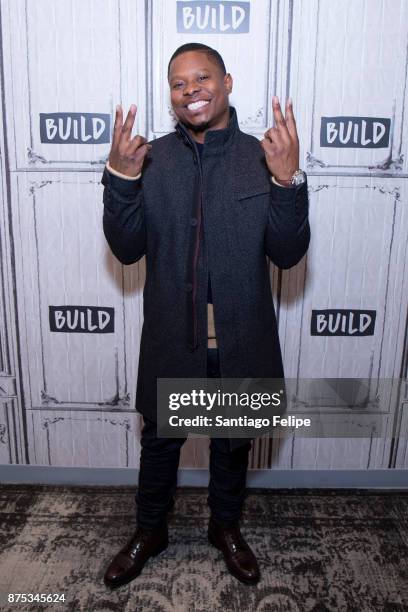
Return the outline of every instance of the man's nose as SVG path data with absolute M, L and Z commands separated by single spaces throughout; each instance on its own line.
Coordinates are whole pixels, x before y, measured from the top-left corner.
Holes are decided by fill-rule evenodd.
M 193 83 L 189 84 L 187 83 L 184 88 L 183 94 L 187 96 L 189 96 L 193 95 L 199 91 L 200 91 L 201 88 L 199 84 L 197 83 Z

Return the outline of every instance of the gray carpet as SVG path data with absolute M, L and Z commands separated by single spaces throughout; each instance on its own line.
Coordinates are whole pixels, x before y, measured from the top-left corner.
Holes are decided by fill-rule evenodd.
M 149 561 L 141 575 L 131 583 L 113 592 L 106 588 L 102 580 L 107 563 L 133 533 L 135 525 L 134 488 L 3 485 L 0 489 L 0 592 L 65 593 L 66 602 L 62 604 L 0 604 L 1 611 L 16 610 L 122 611 L 193 612 L 225 611 L 247 612 L 408 611 L 408 493 L 346 490 L 249 490 L 241 528 L 257 555 L 262 573 L 261 581 L 255 586 L 246 586 L 238 582 L 226 571 L 221 554 L 207 544 L 206 529 L 208 517 L 205 489 L 178 489 L 175 508 L 169 520 L 171 546 L 157 558 Z

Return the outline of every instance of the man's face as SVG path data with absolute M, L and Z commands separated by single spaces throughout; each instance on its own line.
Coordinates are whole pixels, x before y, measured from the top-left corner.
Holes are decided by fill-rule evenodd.
M 169 83 L 172 107 L 178 119 L 194 132 L 204 132 L 210 129 L 221 129 L 228 126 L 229 118 L 229 101 L 228 96 L 232 89 L 232 79 L 229 74 L 224 75 L 220 67 L 214 59 L 208 56 L 205 52 L 197 51 L 188 51 L 178 56 L 171 62 L 169 74 Z

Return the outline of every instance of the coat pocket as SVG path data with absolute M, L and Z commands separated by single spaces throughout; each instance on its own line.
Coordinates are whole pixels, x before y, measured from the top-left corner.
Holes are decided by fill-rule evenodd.
M 250 200 L 251 199 L 258 200 L 262 196 L 269 196 L 271 192 L 270 186 L 264 186 L 255 187 L 245 190 L 241 190 L 236 196 L 238 201 Z

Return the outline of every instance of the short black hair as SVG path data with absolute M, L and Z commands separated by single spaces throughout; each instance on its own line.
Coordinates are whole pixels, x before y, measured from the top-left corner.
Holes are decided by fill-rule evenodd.
M 170 66 L 171 62 L 178 56 L 186 52 L 191 51 L 200 51 L 205 52 L 209 56 L 213 58 L 217 63 L 225 76 L 226 72 L 226 68 L 223 60 L 219 52 L 212 48 L 204 44 L 200 43 L 187 43 L 179 47 L 178 47 L 171 57 L 168 64 L 168 76 L 169 78 Z

